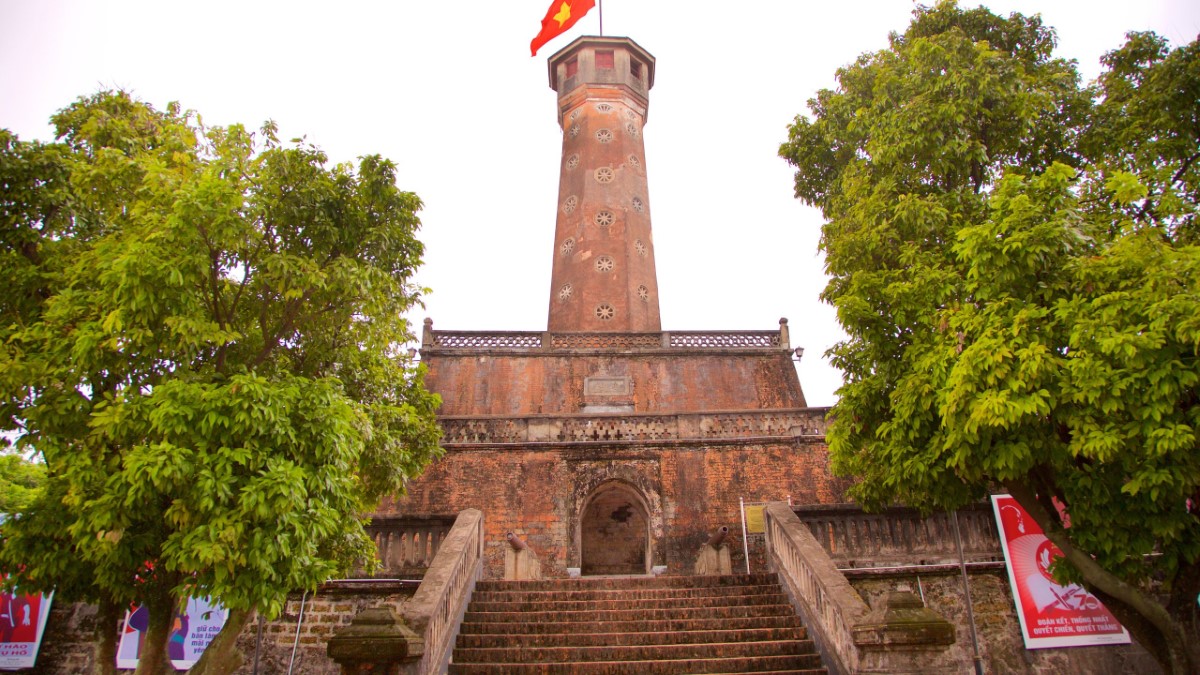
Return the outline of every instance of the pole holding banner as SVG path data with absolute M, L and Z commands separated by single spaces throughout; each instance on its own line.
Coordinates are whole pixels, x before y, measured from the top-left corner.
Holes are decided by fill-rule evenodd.
M 748 544 L 748 539 L 746 523 L 746 515 L 744 498 L 739 497 L 740 512 L 743 536 L 744 554 L 746 565 L 746 571 L 748 575 L 750 572 L 750 554 Z

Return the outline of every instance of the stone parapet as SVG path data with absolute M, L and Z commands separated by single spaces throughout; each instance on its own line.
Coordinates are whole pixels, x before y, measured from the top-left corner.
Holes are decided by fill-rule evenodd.
M 875 568 L 899 565 L 925 565 L 958 564 L 959 560 L 950 513 L 941 512 L 924 516 L 914 508 L 891 508 L 875 513 L 866 513 L 857 504 L 797 505 L 793 510 L 839 568 Z M 959 509 L 958 514 L 965 560 L 969 562 L 1003 561 L 1003 554 L 991 507 L 985 503 Z
M 422 638 L 419 661 L 408 664 L 407 671 L 422 675 L 428 673 L 443 672 L 458 632 L 458 628 L 476 582 L 482 574 L 483 536 L 483 513 L 476 509 L 464 509 L 459 513 L 454 525 L 440 547 L 411 601 L 400 608 L 400 615 L 406 626 Z
M 962 672 L 960 666 L 947 657 L 947 649 L 955 642 L 953 627 L 941 615 L 927 609 L 919 598 L 910 593 L 891 593 L 872 611 L 789 506 L 779 502 L 769 503 L 764 512 L 770 565 L 778 574 L 819 649 L 830 672 L 837 674 L 901 674 Z
M 623 414 L 538 415 L 523 417 L 495 416 L 444 416 L 439 419 L 444 432 L 443 445 L 448 447 L 470 445 L 553 443 L 609 443 L 625 441 L 646 442 L 765 438 L 806 438 L 823 442 L 829 408 L 801 408 L 796 409 L 640 415 Z
M 355 577 L 375 577 L 421 579 L 431 564 L 441 544 L 449 533 L 455 521 L 454 516 L 397 517 L 377 516 L 364 528 L 374 542 L 379 569 L 359 570 Z
M 425 336 L 422 351 L 460 350 L 538 352 L 571 352 L 583 350 L 649 351 L 711 349 L 744 349 L 788 350 L 789 346 L 781 331 L 681 331 L 608 333 L 604 332 L 575 332 L 565 333 L 501 331 L 430 331 Z

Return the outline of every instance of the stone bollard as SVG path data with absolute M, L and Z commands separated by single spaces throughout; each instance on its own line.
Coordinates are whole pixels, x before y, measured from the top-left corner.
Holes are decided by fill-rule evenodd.
M 540 562 L 534 553 L 525 542 L 513 533 L 506 533 L 506 539 L 509 545 L 505 551 L 505 580 L 534 580 L 542 578 Z
M 340 666 L 342 675 L 400 675 L 411 671 L 424 654 L 424 640 L 410 629 L 390 606 L 378 606 L 364 609 L 357 614 L 349 625 L 338 630 L 329 640 L 327 646 L 327 655 Z
M 702 545 L 699 550 L 693 572 L 698 575 L 723 575 L 732 574 L 731 554 L 729 548 L 724 542 L 729 530 L 728 526 L 722 526 L 710 537 L 709 541 Z

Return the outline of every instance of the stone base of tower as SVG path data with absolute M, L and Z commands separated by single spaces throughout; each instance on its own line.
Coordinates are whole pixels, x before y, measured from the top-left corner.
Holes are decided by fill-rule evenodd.
M 822 504 L 842 502 L 843 482 L 829 478 L 824 438 L 816 435 L 755 435 L 764 417 L 744 414 L 738 424 L 745 437 L 640 440 L 636 439 L 522 443 L 488 442 L 447 444 L 447 453 L 409 486 L 408 495 L 385 504 L 383 512 L 389 515 L 437 515 L 474 507 L 485 513 L 486 577 L 502 576 L 507 532 L 518 534 L 537 553 L 545 576 L 609 574 L 691 573 L 697 551 L 719 527 L 728 525 L 735 569 L 745 571 L 740 504 L 792 500 L 797 503 Z M 776 418 L 818 424 L 825 410 L 773 411 Z M 749 536 L 751 567 L 757 571 L 764 569 L 761 535 Z M 638 421 L 627 418 L 609 429 L 633 429 Z
M 409 485 L 407 494 L 385 503 L 379 515 L 404 518 L 449 516 L 469 507 L 485 513 L 488 577 L 502 574 L 507 532 L 516 533 L 534 549 L 547 576 L 610 574 L 691 573 L 697 548 L 720 526 L 729 526 L 735 567 L 744 571 L 747 558 L 762 565 L 762 535 L 751 535 L 743 545 L 740 504 L 790 500 L 804 504 L 843 502 L 844 482 L 830 477 L 824 439 L 826 408 L 807 408 L 793 364 L 785 319 L 779 330 L 633 333 L 517 333 L 434 331 L 427 321 L 421 353 L 428 387 L 444 397 L 440 417 L 446 454 Z

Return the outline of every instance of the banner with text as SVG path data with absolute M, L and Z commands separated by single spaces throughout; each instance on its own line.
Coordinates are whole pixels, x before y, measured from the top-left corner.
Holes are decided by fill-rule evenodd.
M 1060 549 L 1047 539 L 1038 525 L 1010 495 L 993 495 L 992 499 L 1018 615 L 1027 649 L 1130 643 L 1129 634 L 1095 596 L 1076 584 L 1063 586 L 1057 583 L 1049 571 L 1052 562 L 1062 556 Z
M 176 612 L 168 642 L 168 654 L 174 669 L 183 670 L 190 668 L 197 662 L 207 646 L 224 625 L 228 613 L 225 608 L 204 598 L 190 598 L 182 613 Z M 117 653 L 117 668 L 136 668 L 141 651 L 149 617 L 145 607 L 136 607 L 127 613 Z
M 7 670 L 30 668 L 34 667 L 50 610 L 53 594 L 24 594 L 17 590 L 9 592 L 0 592 L 0 669 Z

